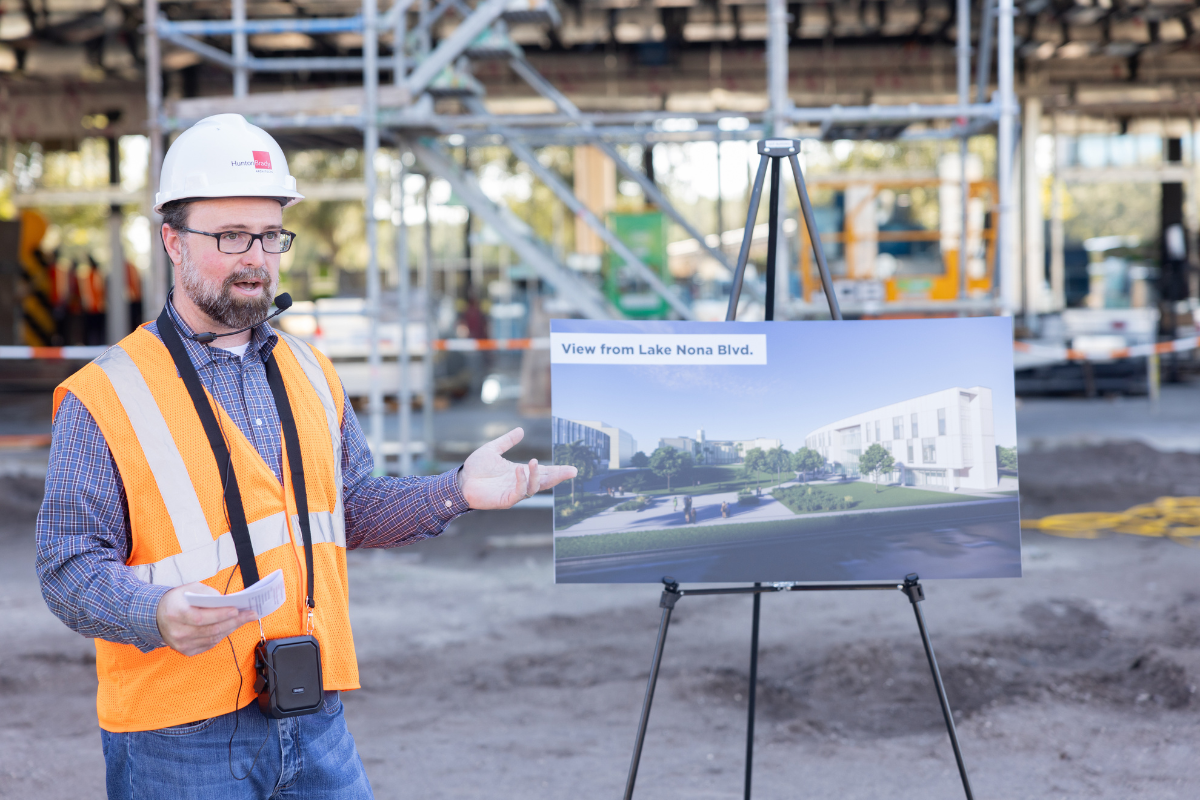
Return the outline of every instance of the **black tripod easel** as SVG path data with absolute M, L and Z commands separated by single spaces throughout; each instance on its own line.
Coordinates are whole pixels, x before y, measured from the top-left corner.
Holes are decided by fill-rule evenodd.
M 974 799 L 951 712 L 920 604 L 925 595 L 917 574 L 909 574 L 902 581 L 851 583 L 780 583 L 739 587 L 685 590 L 671 577 L 663 577 L 664 588 L 660 601 L 662 614 L 624 795 L 625 800 L 632 800 L 639 765 L 672 612 L 679 599 L 688 596 L 752 594 L 753 598 L 744 798 L 750 800 L 754 743 L 759 623 L 762 594 L 774 592 L 873 591 L 900 591 L 906 595 L 913 609 L 967 800 Z M 842 320 L 798 158 L 800 141 L 787 139 L 769 139 L 758 142 L 760 161 L 753 187 L 744 235 L 725 321 L 735 320 L 754 227 L 768 165 L 771 169 L 768 249 L 766 279 L 765 320 L 773 321 L 778 246 L 780 191 L 782 159 L 790 160 L 803 216 L 832 318 Z

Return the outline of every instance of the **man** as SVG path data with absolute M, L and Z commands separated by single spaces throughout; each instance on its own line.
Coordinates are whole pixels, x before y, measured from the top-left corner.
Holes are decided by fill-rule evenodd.
M 404 545 L 440 533 L 451 520 L 470 509 L 504 508 L 575 475 L 575 468 L 512 464 L 500 455 L 523 437 L 519 428 L 475 451 L 460 468 L 432 478 L 375 478 L 364 437 L 331 363 L 305 343 L 274 331 L 264 322 L 277 286 L 280 257 L 295 236 L 282 228 L 282 208 L 302 200 L 276 141 L 235 114 L 203 119 L 177 139 L 166 156 L 156 208 L 163 216 L 162 238 L 176 271 L 177 287 L 158 321 L 140 328 L 56 389 L 54 432 L 44 501 L 37 523 L 37 566 L 46 603 L 70 628 L 97 640 L 98 708 L 109 798 L 371 798 L 371 790 L 342 714 L 339 691 L 359 688 L 347 607 L 345 549 Z M 322 694 L 299 717 L 269 718 L 258 708 L 256 645 L 310 635 L 317 641 Z M 282 606 L 256 623 L 253 611 L 193 606 L 184 594 L 226 594 L 242 589 L 245 575 L 279 570 L 288 593 Z

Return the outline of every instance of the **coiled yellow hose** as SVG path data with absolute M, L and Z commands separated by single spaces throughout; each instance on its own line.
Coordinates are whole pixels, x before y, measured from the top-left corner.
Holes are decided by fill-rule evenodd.
M 1095 512 L 1060 514 L 1032 520 L 1022 520 L 1022 528 L 1035 529 L 1051 535 L 1073 538 L 1095 539 L 1109 532 L 1173 539 L 1182 544 L 1197 544 L 1186 540 L 1191 537 L 1200 537 L 1200 497 L 1160 497 L 1152 503 L 1135 506 L 1124 512 L 1111 513 Z

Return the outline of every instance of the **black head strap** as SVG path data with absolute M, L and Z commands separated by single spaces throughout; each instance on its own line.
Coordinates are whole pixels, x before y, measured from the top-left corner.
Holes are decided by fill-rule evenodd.
M 292 485 L 305 551 L 307 578 L 307 591 L 306 604 L 309 609 L 315 607 L 314 594 L 314 571 L 311 526 L 308 510 L 306 487 L 298 431 L 278 364 L 272 351 L 265 362 L 267 379 L 275 401 L 283 433 Z
M 223 486 L 225 505 L 244 587 L 249 587 L 260 579 L 237 480 L 232 465 L 231 455 L 216 416 L 196 370 L 187 352 L 168 310 L 165 306 L 157 321 L 158 331 L 172 358 L 196 409 L 216 460 Z

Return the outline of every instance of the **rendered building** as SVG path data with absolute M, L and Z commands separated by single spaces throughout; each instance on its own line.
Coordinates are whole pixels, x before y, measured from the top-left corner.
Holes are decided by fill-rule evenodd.
M 598 463 L 607 466 L 612 448 L 609 434 L 588 425 L 575 421 L 558 417 L 552 417 L 552 447 L 575 442 L 581 442 L 593 452 Z
M 698 429 L 696 438 L 686 437 L 666 437 L 659 440 L 659 446 L 669 446 L 681 451 L 691 453 L 698 463 L 710 465 L 732 464 L 741 462 L 749 450 L 756 448 L 766 451 L 781 446 L 781 440 L 761 437 L 743 440 L 708 440 L 703 429 Z
M 896 466 L 890 480 L 910 486 L 938 486 L 986 490 L 998 488 L 998 481 L 991 390 L 984 387 L 960 388 L 954 387 L 848 417 L 812 431 L 805 439 L 806 446 L 820 453 L 828 464 L 840 463 L 847 475 L 857 476 L 859 456 L 873 444 L 878 443 L 894 457 Z
M 609 438 L 609 447 L 602 457 L 601 464 L 611 470 L 631 466 L 631 458 L 637 451 L 636 440 L 627 432 L 601 421 L 576 421 L 577 424 L 602 433 Z

